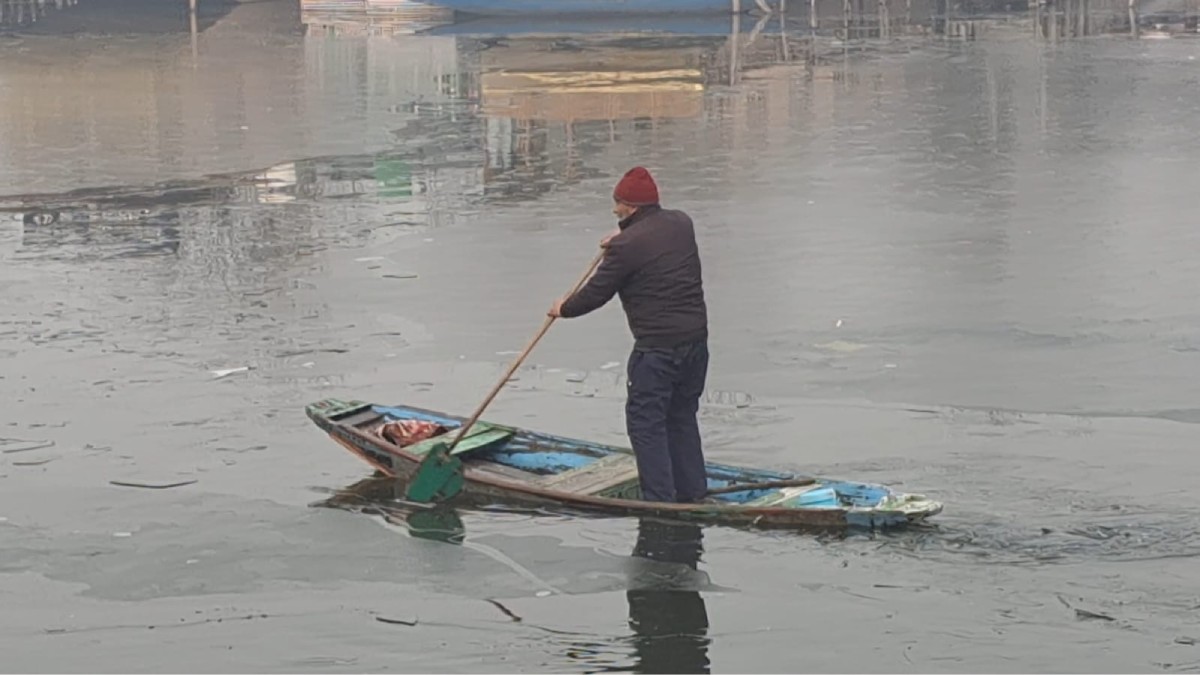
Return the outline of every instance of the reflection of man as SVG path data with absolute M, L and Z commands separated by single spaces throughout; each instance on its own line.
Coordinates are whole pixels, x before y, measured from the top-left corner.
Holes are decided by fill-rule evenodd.
M 636 457 L 643 500 L 662 502 L 698 502 L 706 496 L 707 482 L 700 433 L 696 417 L 709 363 L 707 318 L 700 259 L 692 220 L 683 212 L 661 208 L 656 183 L 646 170 L 638 166 L 626 173 L 614 190 L 614 213 L 619 219 L 618 232 L 606 237 L 601 245 L 607 250 L 602 263 L 586 285 L 571 296 L 554 303 L 550 316 L 578 317 L 598 309 L 619 293 L 635 343 L 627 367 L 626 427 Z
M 644 673 L 710 673 L 707 631 L 709 625 L 705 603 L 699 592 L 694 590 L 673 590 L 667 579 L 654 588 L 632 588 L 626 592 L 629 609 L 629 624 L 634 633 L 634 655 L 637 661 L 634 671 Z M 702 534 L 699 526 L 665 523 L 641 518 L 633 556 L 665 563 L 674 563 L 695 570 L 702 551 Z

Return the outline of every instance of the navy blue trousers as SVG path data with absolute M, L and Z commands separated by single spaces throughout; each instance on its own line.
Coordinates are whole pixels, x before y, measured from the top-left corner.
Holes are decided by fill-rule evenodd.
M 667 349 L 634 349 L 628 361 L 626 416 L 627 432 L 636 457 L 643 500 L 662 502 L 698 502 L 707 494 L 707 482 L 697 415 L 699 400 L 705 387 L 709 356 L 706 339 Z

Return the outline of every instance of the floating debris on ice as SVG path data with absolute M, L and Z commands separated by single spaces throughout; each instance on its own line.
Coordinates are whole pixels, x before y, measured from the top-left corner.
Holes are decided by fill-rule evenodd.
M 221 379 L 234 374 L 251 371 L 250 365 L 241 367 L 226 369 L 219 369 L 210 371 L 214 377 L 214 379 Z

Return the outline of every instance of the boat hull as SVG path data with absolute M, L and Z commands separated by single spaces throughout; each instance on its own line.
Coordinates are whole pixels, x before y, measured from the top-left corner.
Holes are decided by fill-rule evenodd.
M 464 494 L 473 502 L 483 501 L 540 508 L 553 507 L 617 515 L 649 515 L 709 523 L 768 528 L 809 529 L 891 529 L 923 521 L 942 512 L 942 504 L 920 495 L 899 494 L 882 485 L 798 476 L 794 474 L 707 463 L 710 491 L 774 481 L 811 482 L 810 486 L 752 489 L 723 493 L 703 503 L 683 504 L 641 501 L 632 453 L 628 449 L 479 422 L 455 451 L 463 461 L 466 484 Z M 306 412 L 310 419 L 337 443 L 385 475 L 407 482 L 424 456 L 416 449 L 437 439 L 406 447 L 391 442 L 381 430 L 388 422 L 407 421 L 435 424 L 456 433 L 466 419 L 409 406 L 388 406 L 330 399 L 308 405 Z

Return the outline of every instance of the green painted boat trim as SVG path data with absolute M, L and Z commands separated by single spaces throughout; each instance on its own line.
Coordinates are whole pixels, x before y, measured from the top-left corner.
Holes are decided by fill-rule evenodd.
M 339 399 L 330 398 L 306 406 L 306 411 L 310 417 L 314 415 L 321 415 L 332 421 L 336 421 L 341 418 L 357 412 L 372 408 L 373 404 L 359 400 L 351 400 L 347 401 Z

